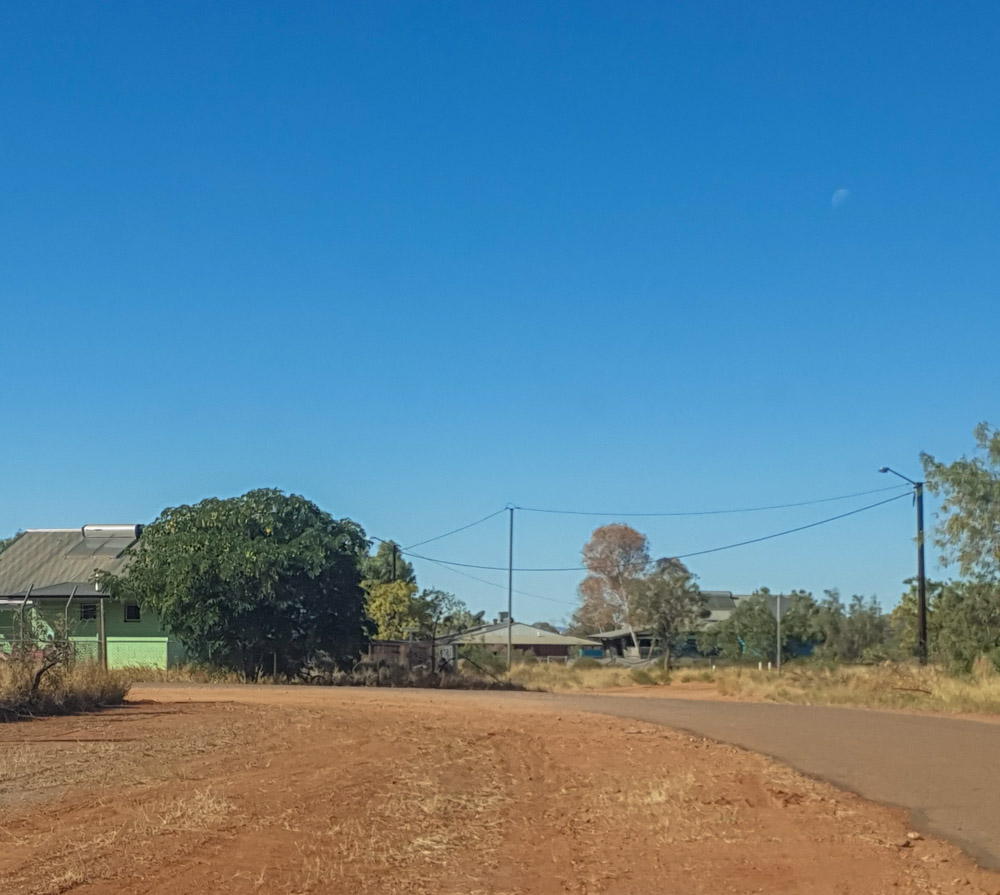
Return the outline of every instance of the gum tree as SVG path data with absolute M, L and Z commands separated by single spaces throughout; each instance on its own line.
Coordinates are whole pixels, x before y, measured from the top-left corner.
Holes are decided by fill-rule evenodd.
M 965 456 L 947 465 L 926 453 L 921 456 L 928 491 L 942 498 L 940 509 L 941 522 L 937 528 L 936 544 L 944 550 L 944 560 L 958 563 L 962 574 L 984 579 L 1000 579 L 1000 431 L 980 422 L 974 431 L 976 447 L 972 457 Z
M 630 631 L 634 646 L 638 651 L 638 641 L 634 631 L 635 624 L 632 601 L 634 582 L 643 575 L 650 563 L 648 541 L 644 535 L 627 525 L 616 523 L 596 528 L 582 550 L 582 561 L 589 575 L 578 585 L 582 603 L 574 616 L 574 630 L 597 623 L 603 626 L 626 627 Z
M 695 576 L 678 559 L 660 558 L 650 572 L 634 580 L 631 586 L 631 605 L 633 618 L 637 623 L 650 628 L 663 649 L 663 667 L 669 670 L 672 646 L 681 634 L 694 628 L 705 606 L 705 598 L 695 582 Z

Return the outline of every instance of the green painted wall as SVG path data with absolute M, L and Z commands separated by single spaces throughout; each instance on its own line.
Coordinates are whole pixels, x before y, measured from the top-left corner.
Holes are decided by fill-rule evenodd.
M 108 637 L 107 648 L 108 668 L 118 668 L 136 666 L 167 669 L 167 638 L 122 638 Z
M 165 668 L 182 663 L 186 658 L 183 646 L 168 635 L 161 625 L 156 613 L 148 609 L 141 609 L 138 621 L 126 621 L 125 605 L 108 599 L 104 604 L 108 667 L 115 668 L 134 666 Z M 99 651 L 99 618 L 87 619 L 81 617 L 83 606 L 95 605 L 99 617 L 101 601 L 84 597 L 72 600 L 67 615 L 65 599 L 35 598 L 33 609 L 27 611 L 40 623 L 43 637 L 61 632 L 68 626 L 68 635 L 78 659 L 97 660 Z M 20 615 L 17 609 L 3 608 L 0 612 L 0 649 L 10 650 L 10 640 L 20 639 Z
M 105 617 L 106 633 L 109 639 L 113 637 L 133 638 L 146 637 L 166 637 L 167 633 L 161 625 L 157 615 L 153 610 L 146 608 L 141 608 L 139 621 L 125 621 L 125 605 L 110 600 L 105 606 Z

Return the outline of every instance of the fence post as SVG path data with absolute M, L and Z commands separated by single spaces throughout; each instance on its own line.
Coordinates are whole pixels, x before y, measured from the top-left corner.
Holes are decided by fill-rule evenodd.
M 98 635 L 99 639 L 98 650 L 98 660 L 100 667 L 106 670 L 108 666 L 106 633 L 105 614 L 105 600 L 99 597 L 99 616 Z
M 25 648 L 25 643 L 26 639 L 25 632 L 25 608 L 34 586 L 30 584 L 21 603 L 19 614 L 19 630 L 20 650 L 22 654 Z

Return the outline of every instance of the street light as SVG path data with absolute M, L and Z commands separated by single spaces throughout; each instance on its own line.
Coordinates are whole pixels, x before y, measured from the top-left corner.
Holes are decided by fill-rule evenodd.
M 914 488 L 917 523 L 917 581 L 918 659 L 921 664 L 927 664 L 927 619 L 926 586 L 924 554 L 923 493 L 924 482 L 917 482 L 888 467 L 881 467 L 878 471 L 882 473 L 891 473 L 911 484 Z

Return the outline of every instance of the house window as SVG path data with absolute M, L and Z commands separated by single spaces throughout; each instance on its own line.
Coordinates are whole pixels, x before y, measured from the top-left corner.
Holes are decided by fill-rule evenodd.
M 141 617 L 139 605 L 134 603 L 126 603 L 124 606 L 124 622 L 139 622 Z
M 79 606 L 79 619 L 84 621 L 87 620 L 95 620 L 97 617 L 97 603 L 86 603 Z

